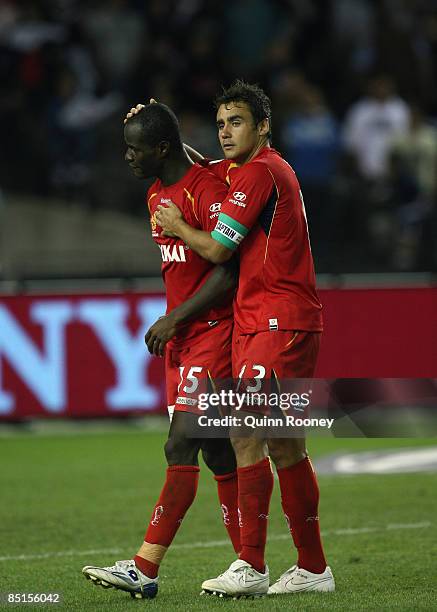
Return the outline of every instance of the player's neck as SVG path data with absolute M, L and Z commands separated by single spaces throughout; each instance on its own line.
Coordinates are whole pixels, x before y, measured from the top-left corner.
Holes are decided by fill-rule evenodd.
M 263 138 L 248 156 L 248 157 L 242 160 L 237 162 L 240 166 L 241 166 L 253 160 L 265 146 L 270 148 L 270 143 L 268 139 L 264 138 Z
M 181 180 L 193 165 L 193 163 L 184 152 L 176 157 L 168 159 L 159 178 L 164 186 L 168 186 L 176 183 Z

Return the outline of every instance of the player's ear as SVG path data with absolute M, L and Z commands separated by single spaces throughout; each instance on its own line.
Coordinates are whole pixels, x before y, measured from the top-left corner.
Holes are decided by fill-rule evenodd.
M 166 157 L 169 153 L 170 149 L 170 143 L 167 141 L 161 141 L 158 145 L 158 152 L 160 157 L 162 158 Z
M 260 136 L 265 136 L 269 133 L 270 129 L 270 123 L 268 118 L 266 118 L 259 122 L 258 127 L 258 132 Z

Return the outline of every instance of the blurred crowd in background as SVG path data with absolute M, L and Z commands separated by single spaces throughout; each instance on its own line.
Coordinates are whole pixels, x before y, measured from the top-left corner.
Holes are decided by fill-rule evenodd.
M 209 157 L 219 157 L 212 100 L 222 87 L 238 77 L 261 84 L 273 100 L 273 144 L 293 166 L 302 185 L 318 272 L 357 271 L 407 271 L 436 270 L 437 202 L 437 0 L 233 0 L 229 2 L 198 0 L 0 0 L 0 114 L 1 136 L 0 187 L 3 191 L 76 201 L 93 210 L 113 209 L 144 217 L 143 186 L 137 185 L 125 166 L 122 119 L 130 105 L 154 97 L 172 107 L 180 119 L 184 139 Z

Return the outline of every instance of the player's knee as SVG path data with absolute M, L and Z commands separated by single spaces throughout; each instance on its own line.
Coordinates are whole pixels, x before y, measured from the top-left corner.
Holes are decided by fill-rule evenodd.
M 202 445 L 202 456 L 205 463 L 210 470 L 216 475 L 227 474 L 236 471 L 236 463 L 235 454 L 229 439 L 215 439 L 205 441 Z
M 263 441 L 259 439 L 246 437 L 232 437 L 231 440 L 232 446 L 235 452 L 238 453 L 245 452 L 249 452 L 263 445 Z
M 234 450 L 238 466 L 241 467 L 252 465 L 259 462 L 267 456 L 267 451 L 265 441 L 261 439 L 244 437 L 245 438 L 231 438 L 231 442 Z
M 170 436 L 165 444 L 164 450 L 168 465 L 198 465 L 198 455 L 200 443 L 194 439 L 188 439 L 183 436 Z
M 272 460 L 278 468 L 288 467 L 297 463 L 304 459 L 307 455 L 307 453 L 304 439 L 285 439 L 273 438 L 268 440 L 268 444 L 269 454 Z

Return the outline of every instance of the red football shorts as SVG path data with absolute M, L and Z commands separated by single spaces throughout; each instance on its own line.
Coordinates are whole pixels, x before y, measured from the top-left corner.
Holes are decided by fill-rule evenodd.
M 232 369 L 234 378 L 274 378 L 278 379 L 297 378 L 313 378 L 319 351 L 321 332 L 291 331 L 267 331 L 254 334 L 240 334 L 234 329 L 232 348 Z
M 319 349 L 321 336 L 321 332 L 291 331 L 278 331 L 261 332 L 254 334 L 240 334 L 234 331 L 233 340 L 233 375 L 235 388 L 238 394 L 244 394 L 245 400 L 243 411 L 258 413 L 266 415 L 272 414 L 273 406 L 278 406 L 278 398 L 301 393 L 308 392 L 308 380 L 314 376 Z M 287 408 L 282 408 L 282 412 L 286 413 Z
M 199 394 L 215 391 L 215 381 L 230 379 L 232 375 L 232 367 L 231 350 L 233 323 L 233 319 L 223 319 L 215 326 L 186 343 L 179 348 L 167 347 L 165 357 L 167 400 L 170 419 L 174 410 L 199 414 L 205 413 L 197 408 Z

